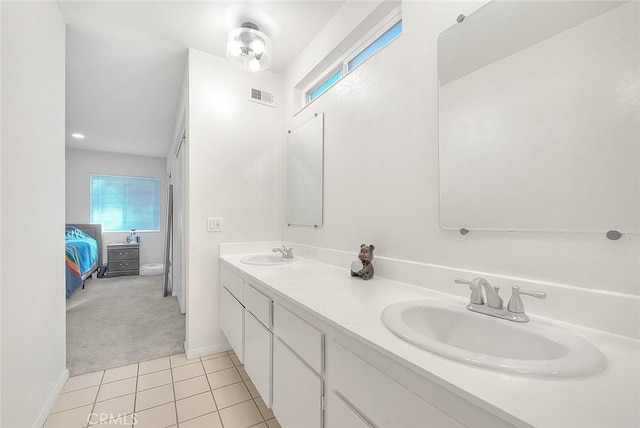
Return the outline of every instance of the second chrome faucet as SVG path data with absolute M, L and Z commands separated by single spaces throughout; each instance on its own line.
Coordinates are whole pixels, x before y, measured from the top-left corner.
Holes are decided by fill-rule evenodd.
M 288 248 L 284 245 L 283 244 L 282 248 L 273 248 L 272 252 L 279 252 L 281 253 L 283 258 L 286 259 L 293 259 L 293 248 Z
M 524 311 L 524 307 L 520 295 L 526 295 L 542 299 L 546 299 L 546 293 L 535 291 L 525 291 L 521 290 L 516 286 L 512 287 L 512 295 L 505 309 L 503 301 L 499 294 L 500 287 L 494 287 L 484 278 L 478 277 L 470 281 L 462 279 L 455 279 L 455 283 L 468 285 L 471 292 L 470 299 L 470 303 L 466 306 L 469 310 L 480 313 L 517 322 L 529 322 L 529 317 Z M 483 294 L 483 288 L 486 299 L 486 304 Z

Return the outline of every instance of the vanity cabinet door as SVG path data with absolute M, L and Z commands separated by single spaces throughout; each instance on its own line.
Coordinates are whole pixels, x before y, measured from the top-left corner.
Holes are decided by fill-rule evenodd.
M 244 306 L 224 287 L 222 288 L 221 309 L 221 318 L 222 330 L 237 356 L 241 362 L 244 362 Z
M 323 415 L 322 405 L 323 383 L 322 379 L 318 376 L 280 340 L 276 338 L 274 342 L 273 369 L 273 411 L 282 427 L 309 428 L 321 428 Z
M 259 393 L 268 407 L 271 407 L 271 387 L 272 365 L 272 352 L 273 334 L 259 322 L 252 313 L 247 310 L 245 312 L 245 332 L 244 367 Z
M 352 409 L 338 396 L 334 393 L 330 392 L 327 397 L 327 422 L 325 428 L 373 428 L 365 420 Z

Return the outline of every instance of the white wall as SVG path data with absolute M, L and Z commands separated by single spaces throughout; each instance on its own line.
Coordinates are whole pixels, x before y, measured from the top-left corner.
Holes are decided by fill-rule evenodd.
M 163 263 L 165 240 L 166 218 L 166 158 L 140 156 L 74 149 L 66 149 L 66 208 L 65 219 L 67 223 L 90 223 L 90 174 L 98 174 L 156 178 L 161 179 L 161 216 L 160 231 L 136 232 L 141 236 L 140 253 L 140 264 L 153 263 Z M 107 261 L 106 245 L 110 242 L 124 242 L 128 232 L 103 232 L 103 262 Z
M 187 221 L 187 264 L 188 276 L 187 299 L 187 352 L 193 355 L 204 349 L 225 348 L 227 344 L 220 329 L 220 315 L 219 242 L 278 240 L 281 236 L 282 213 L 281 202 L 282 198 L 281 157 L 284 135 L 282 131 L 282 117 L 281 76 L 267 71 L 256 73 L 242 70 L 227 60 L 194 50 L 189 50 L 188 170 Z M 274 93 L 276 107 L 272 108 L 247 101 L 250 86 Z M 223 233 L 207 232 L 207 216 L 223 217 Z
M 2 205 L 2 187 L 0 184 L 0 423 L 2 420 L 2 373 L 1 374 L 2 346 L 1 334 L 2 328 L 2 270 Z M 2 176 L 2 121 L 0 116 L 0 178 Z M 0 100 L 2 100 L 2 57 L 0 54 Z M 2 45 L 2 6 L 0 2 L 0 49 Z M 0 115 L 2 109 L 0 104 Z
M 472 2 L 423 2 L 403 1 L 403 35 L 348 76 L 293 118 L 293 88 L 314 64 L 304 61 L 314 55 L 301 55 L 284 74 L 285 128 L 291 129 L 309 119 L 314 111 L 325 113 L 325 157 L 324 226 L 316 230 L 303 227 L 284 227 L 285 241 L 356 252 L 362 242 L 375 243 L 377 255 L 443 265 L 639 295 L 640 257 L 638 235 L 625 235 L 620 241 L 608 241 L 604 236 L 579 233 L 539 233 L 473 232 L 466 236 L 439 228 L 438 175 L 438 110 L 437 37 L 443 30 L 455 24 L 458 14 L 470 14 L 483 4 Z M 331 38 L 331 34 L 321 33 L 318 38 Z
M 65 328 L 64 207 L 65 68 L 65 25 L 55 2 L 2 2 L 2 98 L 1 102 L 2 120 L 1 175 L 2 211 L 1 215 L 2 287 L 2 362 L 2 422 L 3 427 L 41 427 L 66 377 Z

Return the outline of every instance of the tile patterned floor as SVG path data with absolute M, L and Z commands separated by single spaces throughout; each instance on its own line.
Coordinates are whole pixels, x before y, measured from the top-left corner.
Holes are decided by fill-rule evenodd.
M 162 428 L 166 427 L 185 428 L 280 428 L 279 424 L 261 398 L 234 352 L 223 352 L 196 359 L 187 360 L 184 354 L 144 362 L 69 378 L 45 424 L 45 428 L 78 428 L 97 425 L 104 426 L 122 426 L 140 428 Z

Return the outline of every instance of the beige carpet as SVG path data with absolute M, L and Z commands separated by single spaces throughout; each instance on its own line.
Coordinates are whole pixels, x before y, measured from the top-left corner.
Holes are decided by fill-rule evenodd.
M 78 289 L 67 301 L 67 366 L 71 376 L 177 354 L 184 352 L 185 328 L 185 316 L 181 314 L 176 297 L 162 297 L 162 275 L 158 276 L 135 276 L 99 279 L 88 279 L 84 290 Z

